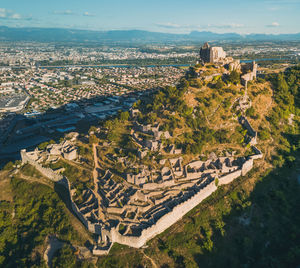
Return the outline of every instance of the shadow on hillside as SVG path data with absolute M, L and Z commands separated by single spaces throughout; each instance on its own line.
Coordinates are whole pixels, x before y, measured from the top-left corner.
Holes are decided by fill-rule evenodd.
M 14 118 L 7 129 L 5 134 L 0 137 L 0 168 L 10 161 L 20 160 L 20 150 L 23 149 L 31 150 L 40 144 L 47 141 L 53 140 L 57 143 L 67 132 L 76 131 L 82 136 L 87 134 L 91 126 L 96 125 L 105 118 L 107 119 L 113 116 L 120 110 L 128 110 L 135 101 L 139 99 L 148 97 L 155 89 L 150 89 L 142 92 L 141 91 L 125 94 L 119 97 L 109 96 L 101 96 L 90 99 L 81 99 L 62 106 L 56 109 L 48 109 L 45 113 L 32 116 L 25 116 L 20 114 L 14 115 Z M 0 121 L 0 123 L 5 124 Z
M 299 191 L 300 161 L 300 154 L 298 150 L 297 156 L 295 153 L 296 160 L 292 163 L 288 163 L 281 168 L 276 168 L 257 182 L 253 191 L 247 199 L 242 189 L 239 185 L 232 192 L 235 182 L 225 195 L 230 198 L 235 197 L 233 204 L 233 208 L 228 216 L 223 216 L 225 234 L 222 237 L 221 230 L 214 222 L 210 222 L 210 226 L 213 226 L 213 236 L 210 238 L 213 244 L 212 248 L 205 250 L 204 248 L 205 253 L 196 253 L 192 256 L 199 267 L 297 267 L 300 263 L 300 251 L 299 247 L 300 235 L 299 229 L 300 223 L 300 195 Z M 201 240 L 198 242 L 203 250 L 205 241 Z M 246 177 L 241 180 L 248 180 Z M 251 172 L 246 176 L 251 176 Z

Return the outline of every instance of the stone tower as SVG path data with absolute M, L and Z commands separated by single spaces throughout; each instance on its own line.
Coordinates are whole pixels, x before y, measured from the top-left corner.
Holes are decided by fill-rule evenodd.
M 200 58 L 201 62 L 206 63 L 211 63 L 212 57 L 212 51 L 210 45 L 206 42 L 200 49 Z
M 210 45 L 206 42 L 200 49 L 200 61 L 203 63 L 217 63 L 225 59 L 226 58 L 226 54 L 223 49 L 222 47 L 210 47 Z

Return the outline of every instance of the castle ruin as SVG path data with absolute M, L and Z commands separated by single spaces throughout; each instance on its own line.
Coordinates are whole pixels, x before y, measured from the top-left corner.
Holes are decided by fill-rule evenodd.
M 107 254 L 114 242 L 137 248 L 144 246 L 147 241 L 164 231 L 180 219 L 188 212 L 217 190 L 218 185 L 228 184 L 238 177 L 246 175 L 253 167 L 253 160 L 263 156 L 260 150 L 253 146 L 254 155 L 244 157 L 235 157 L 231 154 L 221 157 L 211 156 L 205 161 L 195 160 L 184 165 L 180 153 L 175 157 L 166 159 L 160 169 L 150 170 L 145 166 L 138 174 L 126 173 L 124 179 L 124 183 L 115 180 L 114 175 L 110 170 L 106 170 L 104 175 L 97 174 L 94 182 L 96 187 L 83 189 L 81 200 L 76 197 L 76 189 L 67 178 L 51 170 L 42 166 L 42 156 L 46 159 L 57 146 L 51 145 L 43 151 L 36 150 L 32 152 L 21 151 L 22 162 L 31 164 L 45 176 L 51 180 L 63 185 L 66 189 L 65 193 L 69 200 L 73 212 L 90 232 L 95 234 L 97 238 L 97 243 L 93 250 L 93 254 L 98 255 Z M 153 137 L 160 126 L 143 125 L 136 126 L 142 133 L 152 133 Z M 239 121 L 248 131 L 250 136 L 256 139 L 256 133 L 245 117 Z M 142 140 L 134 129 L 131 135 L 136 137 L 136 142 L 145 149 Z M 158 148 L 154 150 L 162 150 Z
M 207 42 L 201 47 L 200 52 L 200 61 L 203 63 L 217 63 L 226 58 L 226 53 L 223 49 L 222 47 L 211 47 Z
M 200 49 L 200 57 L 199 62 L 205 65 L 206 64 L 218 64 L 222 66 L 223 66 L 230 71 L 236 71 L 240 73 L 241 75 L 241 81 L 243 85 L 247 88 L 247 83 L 252 80 L 256 79 L 257 68 L 258 66 L 256 62 L 254 61 L 241 63 L 240 60 L 233 59 L 232 57 L 227 57 L 226 53 L 223 49 L 222 47 L 212 47 L 206 42 Z

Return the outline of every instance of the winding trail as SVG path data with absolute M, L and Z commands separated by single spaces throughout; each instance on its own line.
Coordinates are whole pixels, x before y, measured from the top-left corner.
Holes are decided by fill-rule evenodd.
M 157 268 L 158 268 L 158 266 L 154 261 L 152 258 L 145 254 L 145 253 L 142 249 L 142 253 L 146 259 L 147 259 L 151 262 L 152 266 L 152 267 Z

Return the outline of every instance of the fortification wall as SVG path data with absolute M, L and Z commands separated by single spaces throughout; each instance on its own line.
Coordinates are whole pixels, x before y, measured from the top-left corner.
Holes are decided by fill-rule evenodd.
M 112 244 L 111 245 L 109 248 L 106 249 L 96 248 L 95 247 L 92 251 L 93 255 L 101 256 L 103 255 L 107 255 L 109 252 L 111 248 Z
M 214 181 L 213 181 L 197 193 L 191 197 L 186 201 L 180 204 L 173 208 L 173 210 L 163 216 L 154 224 L 150 228 L 144 229 L 139 237 L 129 236 L 124 236 L 119 233 L 115 228 L 111 230 L 112 242 L 115 242 L 137 248 L 142 247 L 146 242 L 154 237 L 158 234 L 164 231 L 184 216 L 188 212 L 195 207 L 202 201 L 213 193 L 217 188 L 215 185 Z
M 79 219 L 84 225 L 91 233 L 101 234 L 101 225 L 97 224 L 94 224 L 88 221 L 80 211 L 78 207 L 74 201 L 73 200 L 71 193 L 71 188 L 70 183 L 68 179 L 64 177 L 62 180 L 58 181 L 58 183 L 62 184 L 67 190 L 68 197 L 70 198 L 71 206 L 73 211 Z
M 148 183 L 143 185 L 143 189 L 146 190 L 153 190 L 161 188 L 169 187 L 175 185 L 174 181 L 168 180 L 170 181 L 165 181 L 161 183 Z
M 252 148 L 255 153 L 254 155 L 250 156 L 253 160 L 262 158 L 263 157 L 263 153 L 255 146 L 252 146 Z
M 21 154 L 22 162 L 24 163 L 28 163 L 33 166 L 45 176 L 51 180 L 59 183 L 64 186 L 67 190 L 67 193 L 71 203 L 72 210 L 81 221 L 88 230 L 93 233 L 100 234 L 101 232 L 101 225 L 97 224 L 93 224 L 88 221 L 83 215 L 75 203 L 72 198 L 71 191 L 70 183 L 68 179 L 59 174 L 55 173 L 52 169 L 43 167 L 35 161 L 30 158 L 27 154 L 26 150 L 21 150 Z
M 222 185 L 227 184 L 231 182 L 235 179 L 239 177 L 240 175 L 241 177 L 242 171 L 241 169 L 240 169 L 236 171 L 228 174 L 228 175 L 223 176 L 219 178 L 219 185 Z
M 133 247 L 138 248 L 142 247 L 146 242 L 164 231 L 179 220 L 188 212 L 195 207 L 214 192 L 217 188 L 214 181 L 213 181 L 191 197 L 189 199 L 173 208 L 173 210 L 163 216 L 154 224 L 148 228 L 143 230 L 140 236 L 127 236 L 121 235 L 114 227 L 111 231 L 111 236 L 112 242 L 115 242 Z M 231 182 L 235 179 L 242 175 L 243 176 L 253 168 L 253 158 L 251 157 L 243 164 L 242 168 L 220 178 L 219 181 L 219 185 L 229 184 Z
M 69 198 L 71 202 L 71 206 L 73 211 L 85 226 L 88 230 L 88 222 L 82 214 L 79 209 L 75 203 L 72 198 L 70 186 L 70 183 L 68 179 L 67 178 L 63 178 L 59 183 L 63 185 L 68 191 L 67 192 Z
M 71 191 L 71 186 L 68 179 L 55 173 L 50 169 L 46 169 L 44 168 L 33 160 L 26 154 L 26 150 L 22 150 L 21 155 L 23 163 L 29 163 L 39 170 L 43 174 L 50 179 L 55 181 L 63 185 L 67 189 L 73 211 L 90 232 L 101 235 L 103 242 L 109 238 L 111 243 L 109 248 L 95 248 L 92 252 L 96 255 L 103 255 L 108 253 L 112 244 L 115 242 L 137 248 L 142 247 L 146 242 L 164 231 L 183 217 L 187 213 L 215 191 L 217 190 L 217 187 L 214 180 L 213 180 L 200 190 L 192 195 L 185 201 L 176 206 L 169 212 L 164 215 L 148 228 L 143 229 L 140 236 L 133 236 L 121 235 L 115 227 L 110 230 L 106 230 L 102 228 L 102 225 L 92 223 L 82 214 L 74 201 L 73 202 Z M 219 185 L 227 184 L 243 174 L 243 176 L 253 168 L 253 159 L 261 158 L 262 154 L 260 150 L 253 146 L 254 148 L 255 155 L 248 158 L 243 164 L 241 169 L 235 171 L 219 178 Z M 106 231 L 106 234 L 102 233 Z
M 45 168 L 43 167 L 35 161 L 28 156 L 26 150 L 24 149 L 25 150 L 21 150 L 20 154 L 21 154 L 22 163 L 28 163 L 35 167 L 38 171 L 42 173 L 43 175 L 51 180 L 56 182 L 61 180 L 62 178 L 63 180 L 63 176 L 54 172 L 53 170 L 49 168 Z
M 242 115 L 239 119 L 240 123 L 246 128 L 250 135 L 256 138 L 257 137 L 257 133 L 253 128 L 247 118 L 243 116 Z
M 242 165 L 241 174 L 243 176 L 245 176 L 253 167 L 253 160 L 254 159 L 250 158 Z

